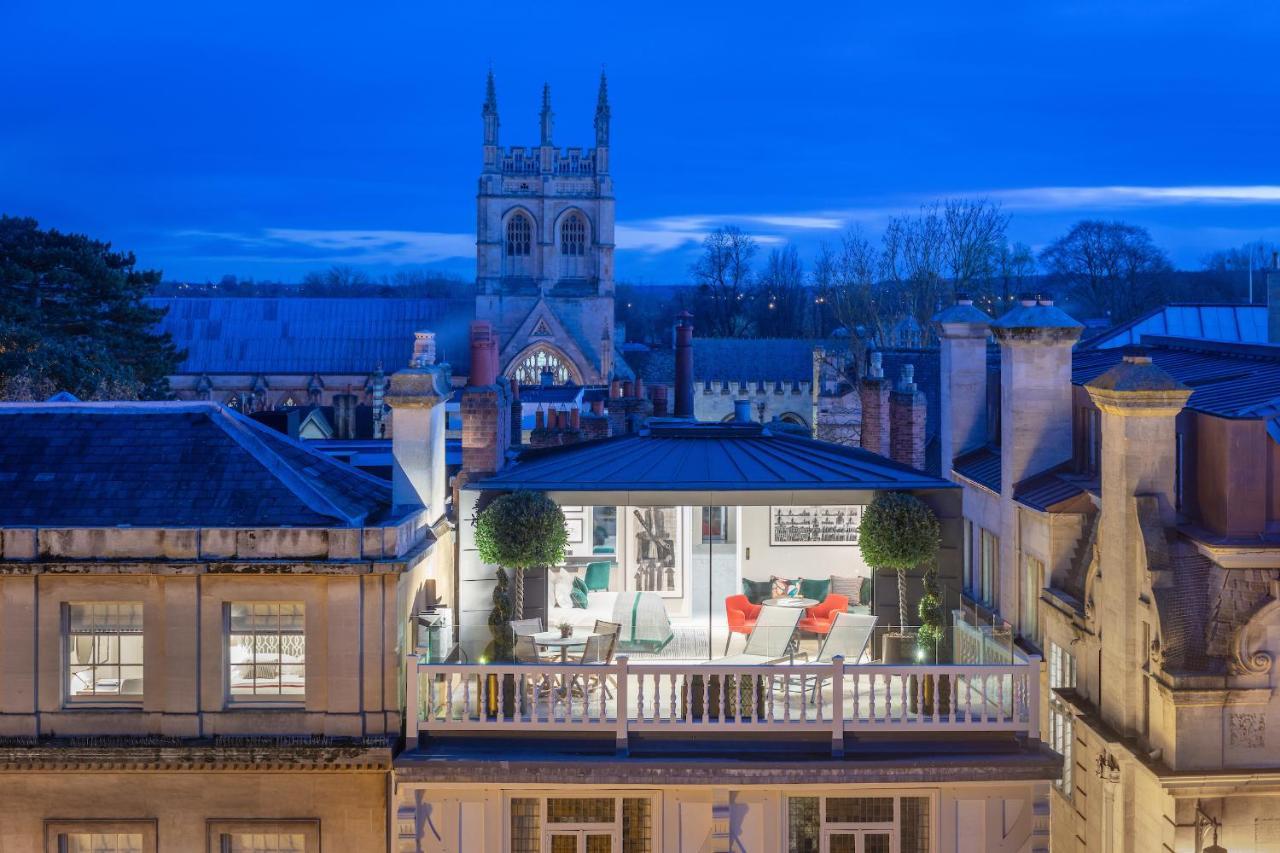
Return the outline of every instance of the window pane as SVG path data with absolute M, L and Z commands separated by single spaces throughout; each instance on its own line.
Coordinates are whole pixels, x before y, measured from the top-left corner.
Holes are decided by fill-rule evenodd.
M 511 853 L 539 853 L 541 838 L 540 816 L 541 810 L 541 801 L 533 798 L 517 798 L 510 801 L 511 825 Z
M 305 693 L 305 607 L 302 603 L 255 602 L 250 603 L 229 603 L 228 609 L 230 628 L 228 639 L 229 690 L 232 695 L 283 696 L 302 697 Z
M 925 797 L 905 797 L 900 800 L 901 820 L 900 853 L 930 853 L 930 799 Z
M 622 853 L 653 853 L 653 836 L 651 810 L 651 800 L 647 798 L 625 798 L 623 802 L 623 818 Z
M 875 798 L 860 797 L 856 798 L 827 798 L 825 802 L 825 823 L 892 823 L 894 819 L 894 799 L 890 797 Z
M 586 836 L 586 853 L 611 853 L 612 849 L 612 835 L 596 834 Z
M 141 697 L 143 689 L 144 638 L 143 633 L 143 605 L 139 602 L 83 602 L 66 604 L 65 668 L 67 675 L 66 686 L 68 698 L 118 696 Z
M 856 841 L 858 837 L 852 834 L 837 834 L 829 837 L 828 853 L 857 853 Z
M 819 836 L 820 830 L 818 817 L 819 799 L 815 797 L 789 797 L 788 802 L 788 853 L 819 853 Z
M 305 853 L 305 836 L 301 833 L 281 833 L 265 832 L 263 833 L 233 833 L 223 836 L 231 853 Z
M 62 836 L 66 853 L 143 853 L 143 836 L 139 833 L 78 833 L 67 833 Z
M 610 823 L 615 821 L 615 800 L 611 798 L 548 798 L 547 803 L 548 823 Z
M 577 835 L 553 835 L 551 839 L 551 853 L 577 853 Z

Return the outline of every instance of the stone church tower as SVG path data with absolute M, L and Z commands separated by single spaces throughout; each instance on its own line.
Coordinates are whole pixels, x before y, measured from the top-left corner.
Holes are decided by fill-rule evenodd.
M 540 146 L 501 148 L 495 82 L 490 71 L 483 111 L 483 166 L 478 189 L 476 318 L 493 323 L 500 343 L 499 363 L 504 374 L 525 384 L 537 384 L 544 369 L 550 370 L 556 383 L 607 384 L 614 371 L 614 195 L 609 169 L 609 110 L 606 79 L 601 75 L 595 122 L 595 147 L 555 147 L 549 85 L 544 87 L 540 120 Z

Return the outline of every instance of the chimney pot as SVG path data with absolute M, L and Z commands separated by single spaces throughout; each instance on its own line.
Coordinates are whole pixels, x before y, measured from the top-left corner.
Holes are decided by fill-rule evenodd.
M 743 399 L 738 399 L 734 401 L 734 421 L 741 423 L 748 423 L 752 421 L 751 410 L 751 401 Z
M 593 400 L 591 403 L 591 409 L 594 415 L 603 415 L 604 411 L 604 400 Z
M 876 379 L 883 378 L 883 354 L 878 351 L 872 351 L 869 356 L 870 361 L 868 369 L 868 377 Z
M 679 315 L 680 322 L 676 329 L 675 368 L 676 379 L 675 416 L 679 418 L 692 418 L 694 414 L 693 359 L 693 333 L 692 316 L 686 311 Z
M 535 429 L 541 430 L 546 427 L 546 412 L 540 408 L 535 413 Z
M 496 352 L 494 344 L 492 325 L 486 321 L 476 321 L 471 324 L 470 331 L 471 353 L 471 366 L 469 376 L 469 385 L 476 387 L 484 387 L 496 383 Z
M 410 363 L 410 367 L 419 368 L 434 365 L 436 360 L 436 336 L 434 332 L 426 331 L 417 331 L 415 335 L 413 353 Z
M 580 426 L 580 418 L 581 416 L 580 409 L 575 408 L 570 411 L 570 425 L 572 429 L 577 430 Z

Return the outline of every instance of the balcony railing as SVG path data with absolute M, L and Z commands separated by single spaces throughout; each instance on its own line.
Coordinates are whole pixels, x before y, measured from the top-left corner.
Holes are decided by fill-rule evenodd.
M 1038 659 L 987 665 L 903 665 L 824 663 L 745 665 L 631 662 L 623 655 L 611 664 L 427 664 L 410 655 L 407 662 L 406 704 L 413 712 L 406 730 L 408 749 L 414 749 L 420 735 L 532 732 L 612 735 L 619 750 L 626 750 L 630 735 L 718 733 L 750 736 L 792 732 L 829 735 L 834 755 L 843 753 L 845 737 L 874 733 L 1011 733 L 1038 740 Z

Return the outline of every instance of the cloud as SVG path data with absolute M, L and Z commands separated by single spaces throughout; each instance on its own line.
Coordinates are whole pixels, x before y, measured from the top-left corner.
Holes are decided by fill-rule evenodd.
M 1031 209 L 1052 210 L 1094 207 L 1103 208 L 1160 206 L 1194 204 L 1218 204 L 1247 205 L 1280 203 L 1280 185 L 1190 186 L 1118 186 L 1091 187 L 1046 187 L 1011 189 L 988 191 L 986 195 L 1012 209 Z
M 267 228 L 255 233 L 184 231 L 179 235 L 201 241 L 203 250 L 216 256 L 231 259 L 362 264 L 417 264 L 475 256 L 475 238 L 472 234 L 391 230 Z
M 732 225 L 743 226 L 759 244 L 776 245 L 787 242 L 786 234 L 755 231 L 752 226 L 763 226 L 789 233 L 817 230 L 823 231 L 836 230 L 845 226 L 847 219 L 842 216 L 820 213 L 780 214 L 701 214 L 670 216 L 653 219 L 618 223 L 615 229 L 615 245 L 620 249 L 655 253 L 676 250 L 690 244 L 700 243 L 706 236 L 717 228 Z

